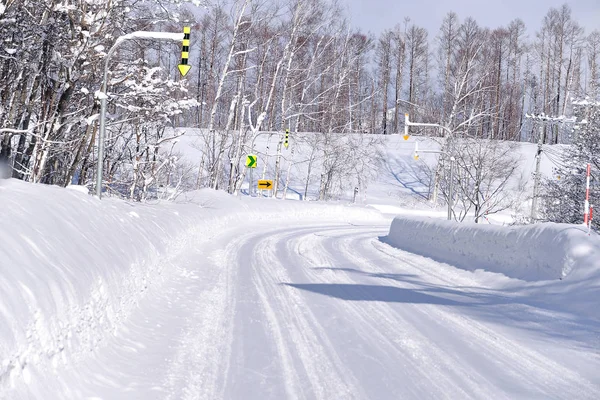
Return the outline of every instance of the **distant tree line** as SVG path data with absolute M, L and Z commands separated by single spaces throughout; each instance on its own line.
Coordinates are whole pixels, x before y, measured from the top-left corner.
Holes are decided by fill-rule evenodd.
M 571 98 L 600 98 L 600 31 L 587 33 L 572 17 L 569 5 L 549 9 L 538 32 L 528 32 L 521 19 L 497 28 L 482 27 L 472 18 L 462 18 L 450 11 L 437 32 L 430 32 L 399 15 L 399 23 L 376 37 L 351 26 L 337 0 L 238 0 L 227 2 L 168 0 L 6 0 L 0 8 L 0 160 L 8 167 L 3 174 L 28 181 L 62 185 L 73 183 L 92 185 L 96 168 L 95 149 L 97 140 L 99 105 L 98 96 L 107 52 L 119 36 L 137 30 L 181 32 L 183 25 L 192 26 L 190 59 L 192 70 L 183 80 L 178 75 L 181 45 L 167 42 L 129 41 L 123 44 L 109 62 L 107 153 L 103 160 L 107 187 L 120 195 L 142 200 L 159 187 L 210 187 L 238 191 L 243 177 L 242 152 L 260 131 L 316 132 L 321 138 L 313 142 L 321 181 L 320 198 L 327 198 L 331 182 L 349 172 L 340 170 L 333 156 L 343 159 L 361 147 L 357 142 L 329 151 L 340 134 L 391 134 L 403 131 L 403 113 L 409 113 L 412 120 L 442 124 L 458 138 L 535 141 L 536 128 L 524 118 L 525 114 L 572 115 Z M 202 157 L 199 168 L 179 162 L 173 147 L 178 135 L 171 127 L 193 127 L 203 129 Z M 557 128 L 544 131 L 544 143 L 563 143 L 570 137 Z M 442 136 L 444 131 L 428 131 L 423 134 Z M 284 174 L 277 170 L 277 184 Z

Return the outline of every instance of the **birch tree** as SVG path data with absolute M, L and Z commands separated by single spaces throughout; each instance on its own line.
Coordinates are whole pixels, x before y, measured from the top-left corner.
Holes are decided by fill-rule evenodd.
M 392 40 L 393 35 L 391 31 L 386 31 L 380 36 L 378 47 L 378 53 L 380 88 L 382 109 L 381 126 L 381 134 L 388 134 L 388 128 L 387 124 L 388 120 L 388 100 L 389 88 L 391 77 Z
M 588 35 L 586 48 L 587 52 L 587 61 L 589 73 L 589 77 L 587 87 L 587 94 L 593 99 L 600 99 L 600 31 L 596 30 Z

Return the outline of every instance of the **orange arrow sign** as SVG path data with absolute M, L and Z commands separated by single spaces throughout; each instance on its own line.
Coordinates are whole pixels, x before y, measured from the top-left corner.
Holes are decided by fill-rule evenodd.
M 258 189 L 266 189 L 270 190 L 271 189 L 273 185 L 273 181 L 271 180 L 258 180 L 258 184 L 257 185 Z

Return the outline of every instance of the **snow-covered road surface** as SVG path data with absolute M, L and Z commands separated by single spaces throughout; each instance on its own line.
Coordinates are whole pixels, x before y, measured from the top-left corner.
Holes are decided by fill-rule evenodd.
M 73 360 L 72 368 L 57 376 L 33 377 L 33 396 L 50 399 L 442 399 L 600 399 L 599 322 L 548 309 L 519 294 L 493 288 L 489 274 L 475 274 L 385 245 L 389 224 L 305 222 L 292 226 L 280 221 L 232 227 L 190 247 L 168 262 L 170 271 L 161 285 L 151 287 L 135 312 L 93 356 Z

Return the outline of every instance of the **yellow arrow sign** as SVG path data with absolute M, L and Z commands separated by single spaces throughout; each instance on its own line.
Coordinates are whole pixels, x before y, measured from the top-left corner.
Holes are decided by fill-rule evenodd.
M 190 38 L 190 34 L 191 30 L 190 27 L 184 27 L 184 36 L 182 50 L 182 57 L 181 64 L 177 66 L 183 78 L 184 78 L 191 68 L 191 67 L 188 63 L 189 54 Z
M 273 183 L 273 181 L 271 180 L 258 180 L 258 184 L 257 185 L 258 189 L 268 189 L 268 190 L 272 189 Z

